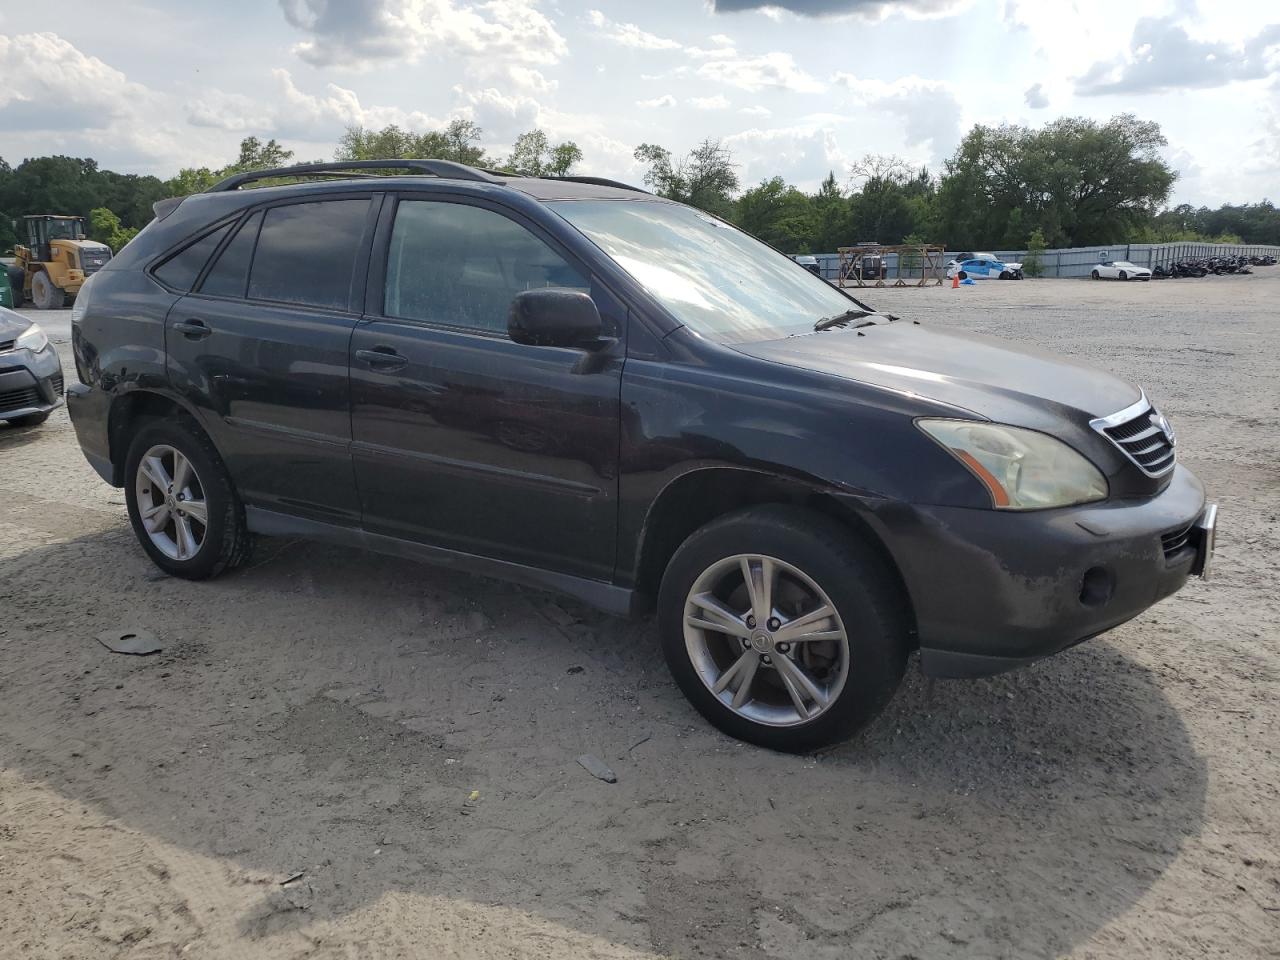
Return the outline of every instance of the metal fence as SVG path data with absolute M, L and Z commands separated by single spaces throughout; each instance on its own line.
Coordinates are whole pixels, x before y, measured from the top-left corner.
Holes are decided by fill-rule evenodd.
M 1042 276 L 1048 278 L 1086 278 L 1090 276 L 1093 266 L 1104 260 L 1123 260 L 1148 268 L 1181 260 L 1220 256 L 1271 256 L 1280 258 L 1280 246 L 1193 243 L 1192 242 L 1162 244 L 1130 244 L 1077 248 L 1049 249 L 1041 253 Z M 900 277 L 907 280 L 919 279 L 922 269 L 918 262 L 905 264 L 900 275 L 899 255 L 889 254 L 884 257 L 885 280 L 892 282 Z M 815 254 L 823 278 L 834 281 L 839 278 L 839 254 Z M 995 250 L 990 252 L 1001 259 L 1016 262 L 1025 261 L 1026 250 Z M 947 253 L 943 259 L 945 264 L 952 259 L 953 253 Z

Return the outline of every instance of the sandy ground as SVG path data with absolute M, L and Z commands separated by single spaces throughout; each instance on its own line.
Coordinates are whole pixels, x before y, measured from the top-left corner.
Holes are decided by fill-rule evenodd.
M 551 958 L 1259 957 L 1280 955 L 1280 763 L 1277 756 L 1278 596 L 1280 267 L 1254 275 L 1144 284 L 1032 281 L 952 289 L 867 291 L 868 300 L 908 317 L 997 334 L 1078 356 L 1145 385 L 1179 430 L 1181 455 L 1222 504 L 1217 580 L 1196 583 L 1128 625 L 1038 666 L 987 681 L 925 683 L 914 670 L 886 714 L 857 740 L 815 757 L 779 756 L 725 739 L 699 719 L 668 680 L 650 623 L 620 623 L 544 594 L 365 554 L 287 541 L 262 541 L 253 568 L 204 585 L 161 577 L 132 540 L 121 493 L 101 483 L 81 458 L 64 411 L 38 429 L 0 429 L 0 956 L 24 958 L 296 957 Z M 109 654 L 93 636 L 122 624 L 147 628 L 164 640 L 164 653 L 143 659 Z M 617 770 L 615 786 L 591 778 L 573 759 L 591 751 Z M 50 323 L 71 375 L 64 312 Z

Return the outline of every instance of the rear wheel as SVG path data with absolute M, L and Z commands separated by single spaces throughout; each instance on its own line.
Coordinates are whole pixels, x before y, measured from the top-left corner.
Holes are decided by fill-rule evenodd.
M 1092 272 L 1091 276 L 1093 280 L 1099 280 L 1101 279 L 1099 271 L 1095 269 Z
M 65 293 L 62 288 L 56 286 L 46 272 L 40 271 L 35 274 L 32 279 L 32 296 L 35 306 L 40 309 L 61 309 L 65 303 Z
M 832 522 L 799 508 L 773 505 L 748 509 L 716 520 L 696 532 L 675 552 L 662 581 L 658 615 L 664 653 L 675 680 L 693 705 L 713 724 L 731 736 L 777 750 L 799 752 L 844 739 L 875 717 L 895 692 L 904 670 L 908 649 L 906 620 L 901 596 L 876 555 L 857 540 L 832 530 Z
M 211 442 L 188 422 L 170 419 L 152 422 L 141 430 L 131 443 L 126 461 L 126 496 L 131 523 L 141 544 L 155 564 L 169 574 L 190 579 L 207 579 L 248 560 L 252 540 L 246 528 L 242 506 Z

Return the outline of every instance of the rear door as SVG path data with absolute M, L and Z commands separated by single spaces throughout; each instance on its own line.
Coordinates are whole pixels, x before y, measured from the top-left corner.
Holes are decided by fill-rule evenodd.
M 393 212 L 388 201 L 370 275 L 370 315 L 354 331 L 351 360 L 353 456 L 366 530 L 595 579 L 608 579 L 613 573 L 616 520 L 620 382 L 625 310 L 542 229 L 500 206 L 457 198 L 404 197 Z M 511 300 L 521 290 L 552 286 L 590 291 L 618 347 L 597 366 L 584 367 L 582 350 L 517 345 L 506 336 L 506 321 Z
M 226 229 L 212 261 L 168 314 L 166 340 L 170 378 L 175 388 L 206 413 L 216 443 L 246 503 L 304 517 L 355 526 L 361 516 L 350 461 L 350 404 L 348 348 L 363 297 L 367 251 L 381 198 L 364 194 L 294 200 L 256 210 Z M 165 280 L 163 264 L 155 275 Z

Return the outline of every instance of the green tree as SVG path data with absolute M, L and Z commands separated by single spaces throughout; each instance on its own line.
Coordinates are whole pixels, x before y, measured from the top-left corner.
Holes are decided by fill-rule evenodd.
M 91 210 L 89 218 L 89 238 L 106 244 L 116 253 L 139 232 L 137 228 L 127 228 L 122 226 L 120 218 L 107 207 L 99 207 Z
M 848 234 L 847 222 L 849 214 L 849 201 L 836 180 L 834 171 L 830 171 L 811 200 L 812 222 L 813 233 L 809 243 L 810 249 L 815 252 L 834 253 L 839 246 L 852 244 Z
M 552 146 L 542 129 L 536 128 L 517 137 L 512 152 L 505 165 L 506 169 L 535 176 L 566 176 L 582 158 L 582 151 L 572 140 Z
M 393 124 L 378 130 L 372 130 L 358 126 L 348 127 L 340 138 L 334 155 L 336 160 L 417 159 L 444 159 L 476 166 L 488 166 L 489 160 L 479 145 L 483 130 L 471 120 L 454 119 L 444 130 L 416 133 L 404 130 Z
M 1166 200 L 1177 175 L 1158 153 L 1167 143 L 1157 123 L 1125 114 L 1103 123 L 1086 118 L 1061 118 L 1039 129 L 1017 126 L 974 126 L 947 163 L 938 194 L 940 226 L 950 247 L 998 246 L 1039 227 L 1050 245 L 1079 246 L 1124 242 L 1149 223 Z
M 1044 234 L 1038 226 L 1031 234 L 1027 242 L 1027 250 L 1023 260 L 1023 272 L 1030 277 L 1040 277 L 1043 273 L 1043 257 L 1046 246 Z
M 739 187 L 739 181 L 730 151 L 719 141 L 706 139 L 681 159 L 674 161 L 669 150 L 658 145 L 646 143 L 637 147 L 634 153 L 635 158 L 648 166 L 643 182 L 661 196 L 687 203 L 726 218 L 733 213 L 733 198 Z
M 747 232 L 786 252 L 793 253 L 809 253 L 814 235 L 813 212 L 810 199 L 798 189 L 785 183 L 781 177 L 773 177 L 744 192 L 735 204 L 734 221 Z

